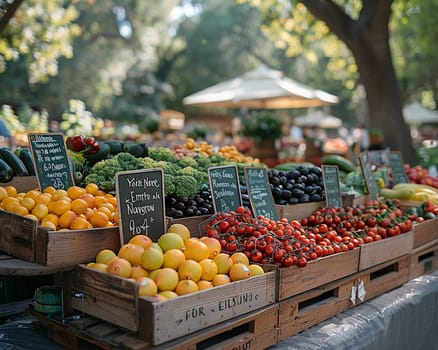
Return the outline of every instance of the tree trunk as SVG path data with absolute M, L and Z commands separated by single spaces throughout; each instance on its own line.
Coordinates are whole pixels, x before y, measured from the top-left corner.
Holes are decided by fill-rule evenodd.
M 300 0 L 314 16 L 325 22 L 333 33 L 348 46 L 354 56 L 360 76 L 360 80 L 366 90 L 370 127 L 382 129 L 384 135 L 385 145 L 402 153 L 404 162 L 414 165 L 418 161 L 412 142 L 408 125 L 404 122 L 401 98 L 393 65 L 389 42 L 389 31 L 388 26 L 391 13 L 392 0 L 363 0 L 359 17 L 354 19 L 344 12 L 342 7 L 332 0 L 321 1 L 317 0 Z
M 416 154 L 413 146 L 409 127 L 404 121 L 402 107 L 401 96 L 398 87 L 390 51 L 388 44 L 383 42 L 379 43 L 378 38 L 372 37 L 367 40 L 358 40 L 356 45 L 353 46 L 352 50 L 355 57 L 360 75 L 360 80 L 365 89 L 367 97 L 367 103 L 370 121 L 370 127 L 381 129 L 384 134 L 384 144 L 392 150 L 397 150 L 402 153 L 404 162 L 414 165 L 417 161 Z

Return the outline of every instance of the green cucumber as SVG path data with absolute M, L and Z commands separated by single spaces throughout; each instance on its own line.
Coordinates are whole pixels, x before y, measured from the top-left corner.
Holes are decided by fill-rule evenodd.
M 5 183 L 6 183 L 10 181 L 13 179 L 13 171 L 11 167 L 5 161 L 0 158 L 0 182 Z
M 13 175 L 16 176 L 29 176 L 28 170 L 27 169 L 23 162 L 19 159 L 11 149 L 7 147 L 1 147 L 0 150 L 0 158 L 4 160 L 11 168 L 13 171 Z
M 36 174 L 31 151 L 27 148 L 17 148 L 15 152 L 15 153 L 25 166 L 30 176 L 35 176 Z
M 356 169 L 356 166 L 351 161 L 344 157 L 340 155 L 326 155 L 322 157 L 322 164 L 325 165 L 334 165 L 338 166 L 339 170 L 341 170 L 347 172 L 347 173 L 352 172 Z

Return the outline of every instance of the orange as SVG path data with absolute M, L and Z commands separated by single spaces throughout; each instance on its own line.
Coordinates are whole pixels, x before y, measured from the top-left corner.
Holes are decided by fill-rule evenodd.
M 91 208 L 87 208 L 85 212 L 80 215 L 84 216 L 87 220 L 89 220 L 91 216 L 94 212 L 95 211 Z
M 85 186 L 85 188 L 86 192 L 93 195 L 96 195 L 99 190 L 99 187 L 94 183 L 90 183 Z
M 77 214 L 70 210 L 66 210 L 59 218 L 59 226 L 62 228 L 70 228 L 70 226 L 72 222 L 77 216 Z
M 56 225 L 55 225 L 50 221 L 45 221 L 41 223 L 40 226 L 43 227 L 47 228 L 53 231 L 56 231 Z
M 36 203 L 35 204 L 35 200 L 29 197 L 26 197 L 22 199 L 20 203 L 21 203 L 22 207 L 23 206 L 28 210 L 32 210 Z
M 40 220 L 49 213 L 48 209 L 47 205 L 46 205 L 42 203 L 39 203 L 35 205 L 36 206 L 32 209 L 31 213 L 37 217 Z
M 113 205 L 114 208 L 117 208 L 117 201 L 116 197 L 112 196 L 108 198 L 108 202 Z
M 69 228 L 72 230 L 84 230 L 90 228 L 91 224 L 85 218 L 79 217 L 77 217 L 73 219 Z
M 97 211 L 95 211 L 91 216 L 89 220 L 93 227 L 104 227 L 108 226 L 109 222 L 108 217 L 105 213 Z
M 76 199 L 77 198 L 81 195 L 85 193 L 86 193 L 86 189 L 78 186 L 72 186 L 68 188 L 67 191 L 68 196 L 72 199 Z
M 109 208 L 105 207 L 100 207 L 95 211 L 99 212 L 104 213 L 107 217 L 109 221 L 112 221 L 113 215 L 113 210 L 112 212 Z
M 119 251 L 118 252 L 118 257 L 123 258 L 129 261 L 131 265 L 141 265 L 141 257 L 144 251 L 144 250 L 141 246 L 130 243 L 125 243 L 127 244 L 122 245 Z
M 26 191 L 25 198 L 31 198 L 35 200 L 41 193 L 39 190 L 31 190 L 27 192 Z
M 113 216 L 113 223 L 116 225 L 120 224 L 119 223 L 119 217 L 118 212 L 115 212 Z
M 12 196 L 14 197 L 16 196 L 18 192 L 16 188 L 14 186 L 10 185 L 4 187 L 7 192 L 8 196 Z
M 46 187 L 43 191 L 43 193 L 47 193 L 48 194 L 53 195 L 54 192 L 56 192 L 56 190 L 53 186 L 50 186 Z
M 102 205 L 103 204 L 108 202 L 108 199 L 103 196 L 101 196 L 97 195 L 96 197 L 95 195 L 95 206 L 98 207 Z
M 41 222 L 49 221 L 53 223 L 56 226 L 58 226 L 59 221 L 59 217 L 55 214 L 51 213 L 49 213 L 41 219 Z
M 52 201 L 56 201 L 62 198 L 68 198 L 70 199 L 67 194 L 67 191 L 62 189 L 57 189 L 52 195 Z
M 115 210 L 115 207 L 108 201 L 107 203 L 103 203 L 97 206 L 99 208 L 107 208 L 112 212 L 116 211 Z
M 107 271 L 108 273 L 118 275 L 118 276 L 128 278 L 131 274 L 132 270 L 132 266 L 129 262 L 129 261 L 123 258 L 118 257 L 114 259 L 109 263 Z
M 25 215 L 29 214 L 29 212 L 27 208 L 21 205 L 17 205 L 12 211 L 14 213 L 18 215 L 24 216 Z
M 19 204 L 19 200 L 18 199 L 14 197 L 9 196 L 7 197 L 6 198 L 2 200 L 1 205 L 1 206 L 4 210 L 8 204 L 12 202 L 14 202 L 18 204 Z
M 47 193 L 43 193 L 39 195 L 34 199 L 37 205 L 39 203 L 47 205 L 51 200 L 51 195 Z
M 7 197 L 8 197 L 8 193 L 6 189 L 2 186 L 0 188 L 0 201 L 1 201 Z
M 88 208 L 94 208 L 95 206 L 95 200 L 94 195 L 93 195 L 89 193 L 87 193 L 80 195 L 78 198 L 83 200 L 87 202 Z
M 71 210 L 75 212 L 77 214 L 81 214 L 85 212 L 88 208 L 88 204 L 85 200 L 80 198 L 75 198 L 71 203 Z
M 51 203 L 50 207 L 51 211 L 57 215 L 60 216 L 64 213 L 70 210 L 71 210 L 71 202 L 65 199 L 60 199 Z
M 128 243 L 137 245 L 145 249 L 149 248 L 152 244 L 153 242 L 151 238 L 145 235 L 140 234 L 133 236 L 128 242 Z
M 35 215 L 31 214 L 27 214 L 23 216 L 26 218 L 31 219 L 36 221 L 40 221 L 39 220 Z

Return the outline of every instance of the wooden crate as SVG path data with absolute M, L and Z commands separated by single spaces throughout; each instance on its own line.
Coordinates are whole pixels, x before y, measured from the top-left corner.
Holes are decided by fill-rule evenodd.
M 409 281 L 409 269 L 410 255 L 404 255 L 360 272 L 357 275 L 355 283 L 358 289 L 358 295 L 362 289 L 365 293 L 363 300 L 358 300 L 358 302 L 362 301 L 366 301 L 400 286 Z
M 36 221 L 8 212 L 0 210 L 0 250 L 10 255 L 26 261 L 36 263 L 47 266 L 63 268 L 69 266 L 73 267 L 78 264 L 92 261 L 100 250 L 105 248 L 118 251 L 120 247 L 119 227 L 89 229 L 85 230 L 55 231 L 50 231 L 42 227 L 38 227 Z
M 317 324 L 346 310 L 354 306 L 353 302 L 350 298 L 354 284 L 355 279 L 351 276 L 324 285 L 301 294 L 281 301 L 279 303 L 278 338 L 279 341 L 285 338 L 293 335 Z
M 413 279 L 424 274 L 432 272 L 438 269 L 438 239 L 413 250 L 410 255 L 409 280 Z
M 413 249 L 419 248 L 425 245 L 438 239 L 438 217 L 433 219 L 427 220 L 421 223 L 414 225 L 413 230 L 414 234 L 413 243 Z
M 321 201 L 319 202 L 314 202 L 304 203 L 289 205 L 276 205 L 277 210 L 280 218 L 286 218 L 289 220 L 297 219 L 297 220 L 305 218 L 312 214 L 316 210 L 321 208 L 325 206 L 325 201 Z
M 32 312 L 39 320 L 48 326 L 49 338 L 68 349 L 109 349 L 144 350 L 148 349 L 155 350 L 216 349 L 243 349 L 260 350 L 265 349 L 277 343 L 277 332 L 278 304 L 273 304 L 267 307 L 218 324 L 158 346 L 154 346 L 135 335 L 107 322 L 88 316 L 80 317 L 79 319 L 63 322 L 38 313 Z
M 391 237 L 365 244 L 360 246 L 359 271 L 365 270 L 371 267 L 380 265 L 380 264 L 391 260 L 395 258 L 409 254 L 413 249 L 413 230 L 408 232 Z
M 277 297 L 280 301 L 285 299 L 324 285 L 331 282 L 354 274 L 358 272 L 359 255 L 360 249 L 357 248 L 349 251 L 339 253 L 324 257 L 308 262 L 307 266 L 303 268 L 295 266 L 277 269 L 278 277 L 278 295 Z
M 154 345 L 158 345 L 211 326 L 268 306 L 275 302 L 275 283 L 276 271 L 268 272 L 262 275 L 175 298 L 161 302 L 155 302 L 153 298 L 139 297 L 135 282 L 88 268 L 81 264 L 72 272 L 72 282 L 73 296 L 71 302 L 73 308 L 131 331 L 138 332 L 140 337 Z

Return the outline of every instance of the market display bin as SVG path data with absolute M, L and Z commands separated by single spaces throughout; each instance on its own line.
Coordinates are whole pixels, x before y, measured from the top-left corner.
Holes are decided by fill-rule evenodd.
M 359 271 L 365 270 L 371 267 L 377 266 L 398 257 L 409 254 L 413 249 L 413 241 L 414 233 L 412 230 L 407 232 L 391 237 L 365 244 L 360 246 Z
M 36 221 L 16 214 L 0 210 L 0 250 L 7 254 L 26 261 L 52 267 L 64 268 L 69 266 L 73 267 L 81 263 L 92 261 L 100 250 L 106 248 L 114 251 L 118 251 L 120 247 L 120 236 L 118 227 L 101 228 L 81 230 L 51 231 L 43 227 L 37 225 Z
M 199 349 L 209 350 L 218 349 L 242 349 L 261 350 L 277 344 L 278 304 L 273 304 L 266 307 L 212 326 L 160 345 L 153 346 L 133 333 L 125 331 L 117 326 L 88 315 L 79 317 L 64 319 L 46 316 L 31 309 L 31 313 L 41 322 L 47 326 L 49 338 L 68 349 L 91 349 L 158 350 L 176 350 Z
M 248 313 L 267 307 L 275 302 L 276 282 L 275 284 L 276 271 L 271 271 L 261 275 L 175 298 L 160 302 L 156 302 L 154 298 L 142 297 L 138 295 L 138 288 L 134 281 L 91 269 L 83 265 L 78 265 L 72 273 L 72 297 L 71 304 L 72 308 L 139 334 L 140 338 L 156 345 L 164 343 Z
M 279 268 L 277 269 L 278 277 L 278 293 L 277 297 L 280 301 L 285 299 L 313 289 L 348 276 L 353 275 L 358 272 L 359 255 L 360 249 L 356 248 L 351 250 L 334 254 L 311 261 L 303 268 L 295 266 Z
M 413 249 L 419 248 L 432 242 L 438 240 L 438 216 L 436 218 L 424 221 L 413 226 L 414 237 L 413 240 Z
M 313 202 L 296 204 L 288 205 L 276 205 L 277 211 L 280 218 L 285 218 L 289 220 L 295 220 L 293 219 L 299 220 L 307 217 L 313 213 L 314 211 L 323 207 L 327 204 L 324 200 L 319 202 Z
M 410 253 L 409 280 L 413 279 L 427 273 L 430 273 L 438 269 L 438 239 L 437 239 L 429 243 L 421 246 L 415 249 Z
M 350 276 L 345 278 L 323 285 L 293 297 L 288 298 L 279 302 L 278 337 L 279 341 L 313 326 L 354 306 L 351 296 L 355 280 Z
M 357 274 L 355 284 L 357 288 L 357 294 L 359 297 L 357 302 L 361 302 L 369 300 L 384 293 L 400 286 L 409 281 L 409 265 L 410 259 L 409 255 L 404 255 L 392 259 L 374 266 L 362 271 Z

